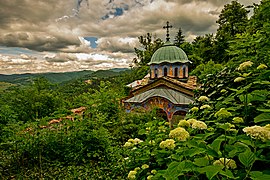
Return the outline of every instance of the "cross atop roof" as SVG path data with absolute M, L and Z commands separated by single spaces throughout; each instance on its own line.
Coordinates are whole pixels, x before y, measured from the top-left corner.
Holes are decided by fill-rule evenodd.
M 172 25 L 169 25 L 169 21 L 167 21 L 166 26 L 165 26 L 162 28 L 167 29 L 166 40 L 167 41 L 171 40 L 170 39 L 169 34 L 169 28 L 172 28 Z

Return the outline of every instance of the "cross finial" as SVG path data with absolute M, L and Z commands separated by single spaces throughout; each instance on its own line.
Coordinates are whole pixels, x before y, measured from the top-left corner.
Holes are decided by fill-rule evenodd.
M 167 29 L 166 40 L 167 41 L 171 40 L 170 39 L 169 34 L 169 28 L 172 28 L 172 25 L 169 25 L 169 21 L 168 20 L 166 26 L 162 27 L 165 29 Z

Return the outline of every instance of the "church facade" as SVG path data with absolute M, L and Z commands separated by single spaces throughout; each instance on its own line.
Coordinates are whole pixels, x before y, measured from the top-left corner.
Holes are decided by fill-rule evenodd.
M 175 46 L 170 42 L 167 33 L 167 42 L 153 54 L 151 60 L 148 64 L 150 67 L 150 75 L 147 76 L 137 84 L 134 82 L 129 96 L 123 100 L 124 106 L 127 112 L 131 112 L 138 108 L 142 108 L 146 110 L 150 110 L 154 108 L 160 109 L 166 113 L 167 118 L 172 126 L 173 117 L 177 114 L 183 116 L 187 113 L 189 104 L 194 102 L 193 96 L 194 96 L 193 90 L 197 88 L 196 80 L 196 76 L 189 76 L 188 68 L 190 63 L 187 56 L 184 51 L 180 48 Z

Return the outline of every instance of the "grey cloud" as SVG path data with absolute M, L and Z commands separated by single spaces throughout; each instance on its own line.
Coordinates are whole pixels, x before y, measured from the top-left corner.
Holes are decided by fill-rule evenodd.
M 106 50 L 112 52 L 118 52 L 129 53 L 134 52 L 134 48 L 136 44 L 135 43 L 133 39 L 128 40 L 122 39 L 121 41 L 121 37 L 116 37 L 112 38 L 102 38 L 97 41 L 98 46 L 100 50 Z
M 68 53 L 59 53 L 54 56 L 50 57 L 46 56 L 48 57 L 45 57 L 45 58 L 47 62 L 50 62 L 63 63 L 70 61 L 76 61 L 77 59 L 77 58 L 74 54 Z

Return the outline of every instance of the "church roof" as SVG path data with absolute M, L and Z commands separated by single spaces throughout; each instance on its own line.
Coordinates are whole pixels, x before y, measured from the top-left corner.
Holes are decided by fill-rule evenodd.
M 164 87 L 160 87 L 152 89 L 151 89 L 147 91 L 136 95 L 124 101 L 124 102 L 131 103 L 141 103 L 145 101 L 150 98 L 155 97 L 162 97 L 167 99 L 171 102 L 175 104 L 178 104 L 187 105 L 194 102 L 192 101 L 194 101 L 192 97 L 175 90 Z
M 148 65 L 155 64 L 160 64 L 165 62 L 166 63 L 191 63 L 188 59 L 188 58 L 185 52 L 180 48 L 174 45 L 168 41 L 169 42 L 167 42 L 153 54 L 153 55 L 150 62 L 149 61 Z

